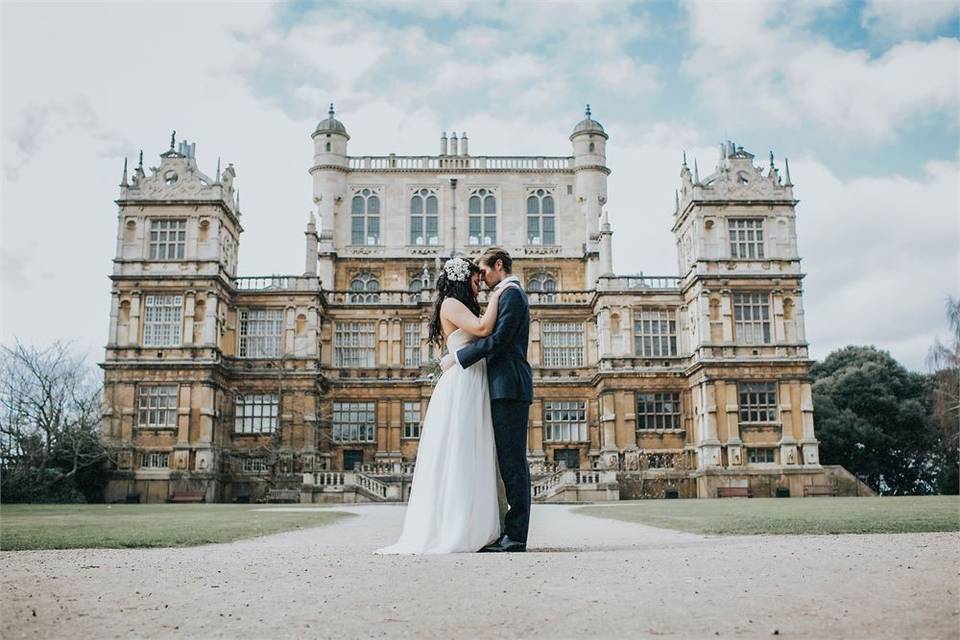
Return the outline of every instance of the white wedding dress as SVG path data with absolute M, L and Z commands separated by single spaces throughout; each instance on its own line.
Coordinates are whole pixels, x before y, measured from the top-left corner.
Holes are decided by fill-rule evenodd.
M 499 537 L 500 529 L 496 468 L 496 453 L 485 359 L 466 369 L 455 365 L 442 374 L 434 389 L 424 418 L 410 494 L 401 535 L 396 544 L 374 551 L 378 554 L 432 554 L 476 551 Z M 447 337 L 448 351 L 452 353 L 471 342 L 471 335 L 458 328 Z

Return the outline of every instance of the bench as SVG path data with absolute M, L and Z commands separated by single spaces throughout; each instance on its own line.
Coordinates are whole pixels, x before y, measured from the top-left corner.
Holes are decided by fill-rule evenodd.
M 172 503 L 200 503 L 205 501 L 205 494 L 202 492 L 173 492 L 168 499 L 167 502 Z
M 300 492 L 296 489 L 272 489 L 268 491 L 267 498 L 268 502 L 275 503 L 298 503 L 300 499 Z
M 834 497 L 838 495 L 838 491 L 836 486 L 832 484 L 823 485 L 813 484 L 811 485 L 805 485 L 803 488 L 805 497 L 820 496 L 830 496 Z
M 717 498 L 728 498 L 739 497 L 748 498 L 752 497 L 749 487 L 745 486 L 740 487 L 717 487 Z

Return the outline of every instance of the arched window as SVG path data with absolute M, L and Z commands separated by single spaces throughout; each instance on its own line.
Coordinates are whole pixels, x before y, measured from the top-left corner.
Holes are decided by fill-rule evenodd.
M 410 245 L 439 245 L 438 228 L 438 200 L 434 191 L 423 188 L 415 192 L 411 199 L 410 206 Z
M 380 240 L 380 199 L 371 189 L 364 188 L 353 195 L 351 206 L 351 244 L 358 245 L 378 245 Z
M 481 188 L 473 191 L 468 203 L 469 222 L 468 239 L 468 245 L 493 245 L 497 243 L 496 226 L 496 198 L 490 190 Z
M 590 153 L 594 153 L 595 151 L 595 143 L 591 142 L 589 144 L 589 151 Z
M 330 152 L 331 150 L 331 144 L 332 143 L 328 142 L 325 144 L 325 148 L 326 152 Z
M 547 302 L 555 300 L 557 288 L 556 281 L 553 275 L 547 272 L 536 272 L 527 279 L 526 287 L 526 291 L 540 294 L 540 298 Z
M 379 302 L 380 283 L 378 279 L 375 275 L 368 272 L 360 272 L 353 277 L 350 284 L 350 301 L 354 303 L 375 303 Z
M 533 245 L 550 245 L 555 244 L 555 209 L 553 196 L 546 189 L 537 189 L 530 192 L 527 201 L 527 243 Z

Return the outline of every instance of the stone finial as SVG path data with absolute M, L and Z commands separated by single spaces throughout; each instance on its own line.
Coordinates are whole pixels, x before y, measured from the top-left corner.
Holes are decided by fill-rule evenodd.
M 170 151 L 174 150 L 175 142 L 176 132 L 177 131 L 173 130 L 170 140 Z
M 139 150 L 139 154 L 138 169 L 143 172 L 143 149 Z
M 585 114 L 586 118 L 590 119 L 592 115 L 590 104 L 588 102 L 585 107 Z
M 125 156 L 124 161 L 122 180 L 120 186 L 124 187 L 128 186 L 128 160 Z
M 686 152 L 685 149 L 682 153 L 682 165 L 683 167 L 687 167 L 687 161 Z
M 221 173 L 221 159 L 218 155 L 217 162 L 217 166 L 215 176 L 215 184 L 219 184 L 220 183 Z
M 789 162 L 787 158 L 784 159 L 785 165 L 785 175 L 786 181 L 784 186 L 789 187 L 793 186 L 790 174 Z
M 772 150 L 770 150 L 769 155 L 769 164 L 771 171 L 774 167 L 774 154 Z
M 335 112 L 334 103 L 331 102 L 329 105 L 328 114 L 331 119 L 335 117 Z
M 694 183 L 696 184 L 700 184 L 698 165 L 696 158 L 694 160 Z

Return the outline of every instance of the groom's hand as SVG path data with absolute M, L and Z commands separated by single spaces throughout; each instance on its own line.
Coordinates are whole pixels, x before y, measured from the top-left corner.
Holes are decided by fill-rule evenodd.
M 448 353 L 442 357 L 440 364 L 441 370 L 445 372 L 447 370 L 456 364 L 456 360 L 454 354 Z

